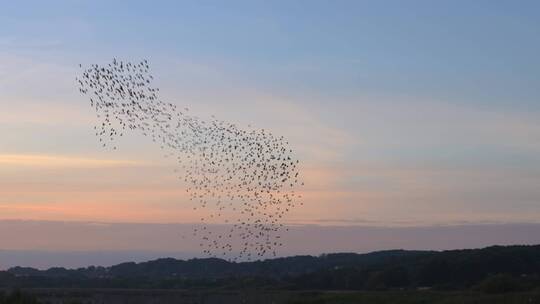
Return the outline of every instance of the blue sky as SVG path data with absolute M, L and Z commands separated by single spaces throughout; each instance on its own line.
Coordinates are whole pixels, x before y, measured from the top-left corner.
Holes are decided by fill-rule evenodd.
M 145 1 L 82 1 L 14 2 L 6 1 L 1 12 L 3 48 L 41 58 L 77 62 L 110 57 L 114 54 L 125 57 L 166 58 L 181 58 L 217 65 L 232 75 L 268 90 L 288 90 L 291 94 L 352 95 L 361 93 L 418 95 L 458 99 L 462 102 L 510 106 L 535 106 L 537 95 L 538 68 L 539 34 L 538 3 L 534 1 L 427 1 L 356 1 L 160 1 L 151 4 Z
M 91 133 L 92 114 L 84 99 L 78 96 L 74 82 L 78 64 L 106 63 L 114 57 L 130 60 L 149 59 L 164 99 L 189 107 L 202 117 L 214 114 L 222 119 L 267 128 L 288 137 L 306 166 L 306 207 L 291 214 L 291 222 L 367 222 L 388 225 L 413 224 L 417 225 L 468 222 L 535 222 L 540 214 L 540 64 L 540 4 L 536 1 L 128 1 L 2 1 L 0 15 L 0 137 L 0 182 L 2 218 L 146 222 L 189 222 L 192 218 L 166 163 L 144 139 L 134 135 L 124 140 L 120 154 L 100 150 Z M 119 214 L 128 205 L 134 211 L 126 215 Z M 145 171 L 145 179 L 136 175 Z

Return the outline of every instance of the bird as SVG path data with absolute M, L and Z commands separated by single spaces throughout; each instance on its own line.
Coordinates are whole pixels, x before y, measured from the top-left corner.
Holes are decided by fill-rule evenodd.
M 95 134 L 103 148 L 118 151 L 118 138 L 130 132 L 145 135 L 162 150 L 166 158 L 176 160 L 174 174 L 178 174 L 178 181 L 183 182 L 194 211 L 200 214 L 200 221 L 191 233 L 198 238 L 202 253 L 211 257 L 228 257 L 230 261 L 260 259 L 270 256 L 276 256 L 279 247 L 283 246 L 282 237 L 289 230 L 283 221 L 288 213 L 302 204 L 301 195 L 294 191 L 304 184 L 300 170 L 300 163 L 285 137 L 274 135 L 270 130 L 253 128 L 250 123 L 245 129 L 237 124 L 220 120 L 213 115 L 208 119 L 193 115 L 188 106 L 179 106 L 171 102 L 165 102 L 158 96 L 159 88 L 152 86 L 154 78 L 150 73 L 150 63 L 145 59 L 139 62 L 131 62 L 113 58 L 112 62 L 102 65 L 94 64 L 84 67 L 80 64 L 81 71 L 76 78 L 79 92 L 90 100 L 90 107 L 96 112 Z M 216 230 L 220 223 L 225 225 L 221 232 Z

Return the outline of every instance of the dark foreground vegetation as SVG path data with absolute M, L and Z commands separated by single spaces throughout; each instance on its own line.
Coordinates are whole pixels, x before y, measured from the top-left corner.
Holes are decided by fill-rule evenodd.
M 408 251 L 398 250 L 377 252 L 366 254 L 343 253 L 323 255 L 318 257 L 300 256 L 253 262 L 233 263 L 213 258 L 188 260 L 162 259 L 141 263 L 125 263 L 109 267 L 91 267 L 76 269 L 53 268 L 46 270 L 16 267 L 0 273 L 0 288 L 7 290 L 21 289 L 41 300 L 47 299 L 52 303 L 64 303 L 53 301 L 57 295 L 75 291 L 83 295 L 80 299 L 90 299 L 97 293 L 102 295 L 120 298 L 126 297 L 143 298 L 149 293 L 169 299 L 177 299 L 181 290 L 184 302 L 174 301 L 170 303 L 215 303 L 209 298 L 201 301 L 201 296 L 215 295 L 218 299 L 216 303 L 236 303 L 247 294 L 254 298 L 266 293 L 261 299 L 251 298 L 261 304 L 267 300 L 274 303 L 540 303 L 540 246 L 495 246 L 482 249 L 442 251 Z M 0 296 L 0 303 L 33 303 L 31 299 L 16 293 Z M 169 303 L 162 299 L 155 303 Z M 133 300 L 129 303 L 147 303 Z
M 0 304 L 36 304 L 41 303 L 37 298 L 36 296 L 29 293 L 24 293 L 18 290 L 13 290 L 15 291 L 7 292 L 0 292 Z

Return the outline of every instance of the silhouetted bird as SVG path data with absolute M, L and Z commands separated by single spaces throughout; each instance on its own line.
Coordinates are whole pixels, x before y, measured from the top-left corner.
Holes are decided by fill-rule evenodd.
M 209 256 L 228 255 L 232 260 L 261 258 L 269 254 L 276 255 L 276 247 L 283 246 L 279 240 L 283 231 L 288 231 L 281 221 L 287 213 L 295 207 L 300 196 L 293 190 L 299 183 L 299 162 L 291 155 L 292 151 L 283 137 L 277 137 L 265 130 L 244 130 L 233 124 L 215 119 L 205 120 L 186 113 L 190 110 L 185 106 L 181 112 L 176 105 L 160 100 L 157 95 L 158 89 L 150 86 L 153 77 L 149 73 L 149 66 L 147 60 L 137 63 L 123 62 L 114 58 L 112 62 L 105 66 L 92 65 L 83 71 L 77 81 L 81 93 L 89 96 L 91 106 L 95 109 L 98 121 L 94 129 L 103 147 L 110 146 L 116 151 L 115 140 L 128 130 L 137 131 L 155 141 L 165 152 L 165 157 L 171 157 L 178 163 L 181 180 L 186 183 L 189 199 L 199 205 L 193 208 L 202 212 L 200 227 L 193 229 L 193 235 L 199 236 L 201 250 Z M 234 223 L 223 232 L 212 231 L 210 223 Z

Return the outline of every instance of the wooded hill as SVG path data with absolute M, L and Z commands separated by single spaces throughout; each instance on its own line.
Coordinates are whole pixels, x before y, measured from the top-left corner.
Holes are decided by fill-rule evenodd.
M 352 290 L 423 289 L 466 289 L 475 287 L 499 290 L 526 290 L 540 286 L 540 245 L 533 246 L 496 246 L 480 249 L 441 251 L 411 251 L 399 250 L 383 251 L 364 254 L 346 253 L 337 253 L 318 256 L 297 256 L 260 261 L 235 263 L 213 258 L 182 260 L 167 258 L 141 263 L 130 262 L 108 267 L 91 267 L 75 269 L 53 268 L 45 270 L 21 267 L 16 267 L 0 272 L 0 287 L 78 287 L 145 288 L 260 288 L 283 289 Z

